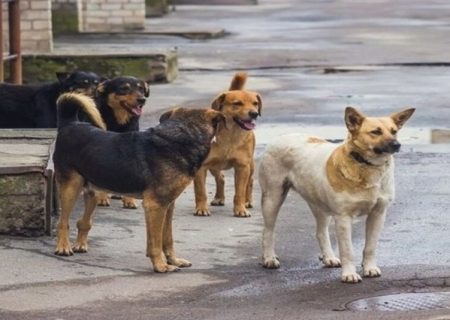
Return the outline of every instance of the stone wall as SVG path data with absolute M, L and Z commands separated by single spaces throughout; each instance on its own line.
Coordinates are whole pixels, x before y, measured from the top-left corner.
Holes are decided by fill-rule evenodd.
M 80 3 L 81 16 L 80 31 L 85 32 L 100 32 L 121 31 L 139 29 L 143 29 L 145 21 L 145 1 L 141 0 L 78 0 Z
M 22 52 L 27 53 L 50 52 L 53 48 L 53 41 L 51 19 L 51 0 L 20 0 L 21 14 L 21 38 Z M 7 6 L 3 4 L 5 13 Z

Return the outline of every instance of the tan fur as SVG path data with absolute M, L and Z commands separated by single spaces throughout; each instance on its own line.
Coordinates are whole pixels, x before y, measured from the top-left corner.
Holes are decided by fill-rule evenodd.
M 247 78 L 247 73 L 237 73 L 232 80 L 230 86 L 230 91 L 221 93 L 212 103 L 212 108 L 222 112 L 226 118 L 226 124 L 220 125 L 216 134 L 216 140 L 212 145 L 211 150 L 201 169 L 198 172 L 194 180 L 195 198 L 196 204 L 195 215 L 202 216 L 208 216 L 210 213 L 207 203 L 205 184 L 207 169 L 211 172 L 215 178 L 216 182 L 216 191 L 214 199 L 211 203 L 213 205 L 223 205 L 225 200 L 224 189 L 224 178 L 221 170 L 235 169 L 235 182 L 234 215 L 238 217 L 250 217 L 250 212 L 246 209 L 252 207 L 252 190 L 253 182 L 255 138 L 253 131 L 248 131 L 243 129 L 235 122 L 234 118 L 249 120 L 249 112 L 256 112 L 260 113 L 262 106 L 261 99 L 258 93 L 244 90 L 244 86 Z
M 94 124 L 96 126 L 102 129 L 106 130 L 106 125 L 100 113 L 97 108 L 93 99 L 87 96 L 80 93 L 70 92 L 72 93 L 65 93 L 60 96 L 57 101 L 57 105 L 65 103 L 63 101 L 75 100 L 79 101 L 81 106 L 83 110 L 89 117 Z
M 329 142 L 324 139 L 316 137 L 309 137 L 307 141 L 309 143 L 327 143 Z
M 107 103 L 109 107 L 113 110 L 114 115 L 116 119 L 119 124 L 123 125 L 129 122 L 132 117 L 132 116 L 126 109 L 123 105 L 123 104 L 129 102 L 127 101 L 133 102 L 128 95 L 118 95 L 114 93 L 112 93 L 108 95 L 107 99 Z
M 337 145 L 320 141 L 316 144 L 317 138 L 298 135 L 286 135 L 278 142 L 268 147 L 262 158 L 259 173 L 259 178 L 262 194 L 262 209 L 265 225 L 263 235 L 264 260 L 263 265 L 268 268 L 278 268 L 280 263 L 275 253 L 273 237 L 275 222 L 280 208 L 288 192 L 292 188 L 304 198 L 316 219 L 317 225 L 316 234 L 321 252 L 321 260 L 326 267 L 342 267 L 341 281 L 349 283 L 356 283 L 362 280 L 353 263 L 353 252 L 351 238 L 352 221 L 355 216 L 366 215 L 366 241 L 363 254 L 363 276 L 368 277 L 376 277 L 382 274 L 376 264 L 375 251 L 379 235 L 383 225 L 388 205 L 394 197 L 394 163 L 392 154 L 398 151 L 400 146 L 396 138 L 396 133 L 410 117 L 415 109 L 407 109 L 387 117 L 375 118 L 367 117 L 352 107 L 347 107 L 345 114 L 345 122 L 348 129 L 348 137 L 343 144 Z M 329 237 L 328 227 L 332 218 L 335 222 L 340 258 L 335 257 Z

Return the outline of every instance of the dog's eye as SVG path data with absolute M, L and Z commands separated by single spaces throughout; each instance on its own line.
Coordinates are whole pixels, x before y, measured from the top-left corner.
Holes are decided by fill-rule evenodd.
M 391 133 L 394 135 L 398 134 L 397 133 L 397 130 L 393 129 L 391 129 Z
M 243 105 L 242 101 L 233 101 L 232 104 L 234 106 L 242 106 Z
M 256 101 L 254 101 L 253 104 L 253 106 L 258 106 L 258 102 Z
M 378 136 L 382 135 L 382 130 L 379 128 L 376 129 L 369 132 L 372 134 Z

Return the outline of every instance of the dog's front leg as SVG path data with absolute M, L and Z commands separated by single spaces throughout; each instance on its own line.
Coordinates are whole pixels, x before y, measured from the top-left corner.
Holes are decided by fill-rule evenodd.
M 174 201 L 169 207 L 166 214 L 163 233 L 163 250 L 168 263 L 168 264 L 179 267 L 189 267 L 193 264 L 187 260 L 181 258 L 177 258 L 175 252 L 173 244 L 172 222 L 174 209 Z
M 377 277 L 381 276 L 381 270 L 377 267 L 376 260 L 375 252 L 380 233 L 383 227 L 385 219 L 386 213 L 387 203 L 379 201 L 373 210 L 369 214 L 366 221 L 366 236 L 365 245 L 363 253 L 363 273 L 364 277 Z
M 353 260 L 352 233 L 352 217 L 347 215 L 336 215 L 335 218 L 336 235 L 337 237 L 340 257 L 342 268 L 341 281 L 347 283 L 356 283 L 362 280 L 359 274 L 356 273 L 356 269 Z
M 207 203 L 206 186 L 205 187 L 207 171 L 205 167 L 201 167 L 198 171 L 194 179 L 194 187 L 195 199 L 196 207 L 194 215 L 199 216 L 209 216 L 210 214 Z
M 249 211 L 247 210 L 245 205 L 247 189 L 251 171 L 250 165 L 238 165 L 235 169 L 235 185 L 234 208 L 234 216 L 239 217 L 250 217 L 251 215 Z
M 163 243 L 163 229 L 167 212 L 168 206 L 164 206 L 155 201 L 151 195 L 144 195 L 143 204 L 145 215 L 147 234 L 147 256 L 151 259 L 153 266 L 155 272 L 166 272 L 177 271 L 178 267 L 168 264 L 163 253 L 162 247 Z

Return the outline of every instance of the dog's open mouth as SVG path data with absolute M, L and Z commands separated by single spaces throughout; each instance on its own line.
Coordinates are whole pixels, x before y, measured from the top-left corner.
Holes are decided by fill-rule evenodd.
M 246 120 L 242 120 L 237 118 L 233 118 L 233 119 L 242 129 L 247 130 L 252 130 L 255 128 L 256 124 L 253 119 Z
M 122 106 L 130 113 L 135 116 L 139 116 L 143 113 L 142 112 L 143 105 L 137 105 L 133 106 L 128 104 L 129 103 L 122 103 Z

